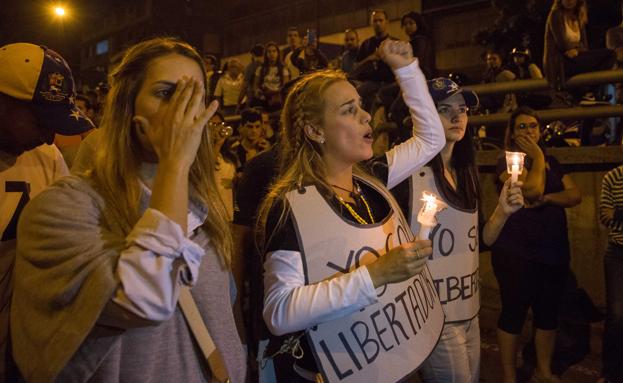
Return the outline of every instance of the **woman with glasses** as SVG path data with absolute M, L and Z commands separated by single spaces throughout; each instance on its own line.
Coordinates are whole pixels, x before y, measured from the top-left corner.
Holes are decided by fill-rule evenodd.
M 466 134 L 468 118 L 467 111 L 479 103 L 475 93 L 461 89 L 457 84 L 445 77 L 428 81 L 428 87 L 444 129 L 446 143 L 443 149 L 424 167 L 414 172 L 410 178 L 392 190 L 410 223 L 413 232 L 417 233 L 421 229 L 416 217 L 423 204 L 422 195 L 424 191 L 435 194 L 447 205 L 446 209 L 437 214 L 438 225 L 427 239 L 433 241 L 433 254 L 428 263 L 444 308 L 446 319 L 441 337 L 434 351 L 421 367 L 421 376 L 425 382 L 478 382 L 480 362 L 480 336 L 478 315 L 480 307 L 480 299 L 478 281 L 479 259 L 479 243 L 492 244 L 509 216 L 524 206 L 519 182 L 511 187 L 510 180 L 505 183 L 496 208 L 486 225 L 479 225 L 479 201 L 480 193 L 473 141 L 470 133 Z M 483 227 L 481 240 L 479 240 L 479 227 Z
M 555 343 L 559 302 L 563 295 L 569 267 L 570 253 L 565 208 L 574 207 L 582 201 L 580 191 L 555 158 L 545 154 L 541 146 L 541 122 L 535 111 L 526 107 L 521 107 L 511 114 L 505 136 L 506 150 L 523 152 L 527 154 L 524 168 L 518 179 L 523 182 L 522 191 L 527 205 L 508 219 L 497 240 L 492 246 L 492 262 L 495 275 L 500 287 L 502 309 L 498 322 L 498 336 L 505 382 L 515 382 L 517 345 L 528 309 L 532 308 L 534 324 L 536 328 L 535 339 L 537 366 L 535 378 L 540 382 L 559 382 L 560 378 L 553 374 L 550 367 Z M 501 158 L 497 164 L 498 186 L 502 185 L 509 179 L 505 159 Z

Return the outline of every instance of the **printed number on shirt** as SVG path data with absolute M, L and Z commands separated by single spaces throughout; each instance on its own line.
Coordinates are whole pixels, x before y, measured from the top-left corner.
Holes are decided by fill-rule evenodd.
M 17 224 L 20 215 L 23 209 L 29 200 L 30 189 L 30 185 L 26 182 L 22 181 L 5 181 L 5 193 L 21 193 L 20 199 L 11 219 L 8 224 L 2 235 L 1 241 L 7 241 L 16 239 Z

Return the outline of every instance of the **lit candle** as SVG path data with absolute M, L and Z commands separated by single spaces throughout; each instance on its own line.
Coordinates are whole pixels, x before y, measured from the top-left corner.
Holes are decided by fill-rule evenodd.
M 420 225 L 418 236 L 419 239 L 428 239 L 431 230 L 437 223 L 436 214 L 442 210 L 447 206 L 444 202 L 436 198 L 434 194 L 424 191 L 422 200 L 424 203 L 418 214 L 417 219 Z
M 506 154 L 507 171 L 511 176 L 511 183 L 517 182 L 519 174 L 523 172 L 524 161 L 525 153 L 519 152 L 511 152 L 507 151 Z

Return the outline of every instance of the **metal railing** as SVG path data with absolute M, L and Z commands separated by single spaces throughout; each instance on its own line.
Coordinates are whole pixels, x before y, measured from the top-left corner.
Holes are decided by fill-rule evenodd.
M 539 117 L 546 122 L 563 119 L 601 118 L 606 117 L 623 116 L 623 105 L 596 105 L 588 106 L 539 110 Z M 464 86 L 464 89 L 474 91 L 480 96 L 521 92 L 534 92 L 552 90 L 545 79 L 528 79 L 515 81 L 481 84 Z M 597 85 L 623 82 L 623 70 L 620 69 L 579 74 L 568 79 L 565 85 L 565 89 L 570 89 Z M 469 118 L 469 125 L 480 125 L 493 126 L 506 124 L 510 115 L 509 113 L 496 113 L 485 115 L 474 115 Z

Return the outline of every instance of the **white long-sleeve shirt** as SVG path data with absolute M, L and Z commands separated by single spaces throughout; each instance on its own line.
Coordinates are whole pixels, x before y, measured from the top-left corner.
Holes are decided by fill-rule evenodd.
M 264 302 L 263 317 L 270 331 L 277 335 L 281 335 L 305 329 L 317 324 L 348 315 L 377 301 L 377 295 L 366 266 L 360 267 L 351 272 L 332 279 L 306 286 L 301 255 L 299 251 L 285 250 L 277 250 L 267 254 L 264 266 Z M 409 65 L 394 71 L 413 122 L 413 137 L 387 152 L 386 159 L 388 168 L 386 184 L 390 189 L 404 180 L 433 158 L 445 146 L 445 134 L 433 101 L 429 93 L 425 78 L 416 60 Z

